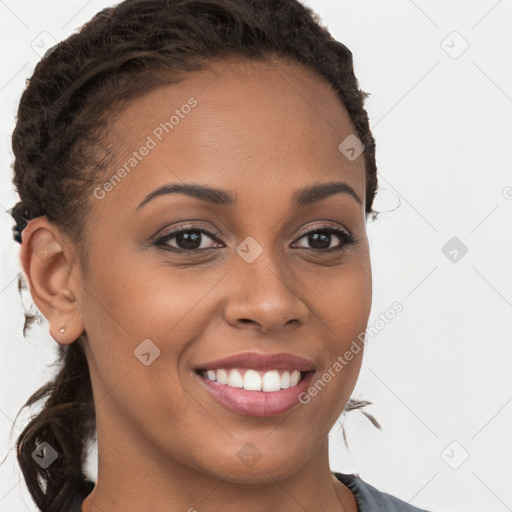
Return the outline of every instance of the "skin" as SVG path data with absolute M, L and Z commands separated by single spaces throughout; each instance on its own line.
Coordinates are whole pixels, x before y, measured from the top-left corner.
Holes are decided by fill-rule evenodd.
M 362 349 L 311 401 L 279 416 L 263 418 L 239 414 L 220 405 L 203 386 L 193 369 L 200 363 L 248 351 L 271 354 L 285 351 L 314 361 L 318 379 L 366 328 L 371 307 L 372 287 L 365 209 L 365 172 L 363 155 L 350 162 L 337 147 L 354 129 L 347 112 L 327 83 L 303 66 L 275 60 L 260 62 L 235 59 L 212 62 L 210 69 L 195 72 L 178 84 L 160 87 L 130 102 L 118 115 L 112 116 L 107 141 L 115 147 L 119 167 L 145 142 L 149 134 L 192 97 L 199 103 L 162 139 L 153 150 L 100 201 L 91 195 L 87 220 L 88 273 L 80 265 L 80 248 L 45 217 L 32 220 L 24 231 L 20 258 L 36 305 L 48 320 L 52 337 L 63 345 L 81 338 L 90 369 L 96 410 L 98 442 L 98 477 L 96 487 L 83 503 L 83 512 L 128 512 L 176 510 L 219 511 L 358 511 L 353 493 L 330 474 L 327 436 L 350 397 L 358 377 L 363 353 Z M 190 223 L 221 233 L 222 241 L 201 233 L 201 247 L 213 248 L 202 255 L 183 255 L 149 244 L 165 231 Z M 182 182 L 203 184 L 229 191 L 238 199 L 234 205 L 215 205 L 181 194 L 162 195 L 135 210 L 147 194 L 162 185 Z M 292 207 L 292 193 L 301 187 L 340 180 L 354 188 L 362 203 L 345 193 L 338 193 L 306 206 Z M 304 233 L 326 224 L 350 231 L 358 242 L 331 253 L 316 248 Z M 133 355 L 137 346 L 147 337 L 162 351 L 148 367 Z M 234 250 L 249 235 L 264 249 L 256 260 L 249 264 Z M 256 446 L 262 457 L 247 468 L 236 455 L 248 442 Z M 185 247 L 175 238 L 166 243 L 178 250 Z M 333 233 L 330 247 L 344 243 Z M 103 176 L 106 180 L 119 168 L 113 167 Z

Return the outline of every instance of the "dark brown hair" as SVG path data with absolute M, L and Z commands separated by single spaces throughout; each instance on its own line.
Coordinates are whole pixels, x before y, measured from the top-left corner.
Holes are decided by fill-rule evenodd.
M 115 155 L 114 148 L 106 148 L 104 132 L 108 116 L 117 111 L 128 101 L 161 84 L 177 82 L 183 74 L 206 67 L 210 59 L 234 56 L 260 60 L 273 56 L 308 67 L 332 86 L 349 115 L 357 136 L 364 145 L 366 185 L 366 213 L 377 216 L 372 207 L 377 188 L 375 145 L 364 104 L 367 93 L 361 90 L 354 74 L 352 54 L 346 46 L 335 40 L 313 11 L 295 0 L 126 0 L 117 6 L 100 11 L 76 33 L 49 50 L 38 64 L 21 97 L 12 142 L 15 159 L 13 183 L 21 199 L 10 211 L 17 225 L 13 228 L 14 239 L 21 243 L 21 231 L 31 219 L 45 215 L 82 248 L 82 264 L 86 269 L 87 202 L 100 174 L 105 172 Z M 59 348 L 59 371 L 56 377 L 31 396 L 21 410 L 46 398 L 43 409 L 31 419 L 17 440 L 17 457 L 29 491 L 37 506 L 45 512 L 80 512 L 82 503 L 95 485 L 85 477 L 83 470 L 89 443 L 95 433 L 95 411 L 88 365 L 82 346 L 79 340 Z M 47 469 L 34 462 L 32 452 L 45 441 L 58 453 L 58 457 Z M 344 410 L 360 409 L 370 402 L 350 400 Z M 370 414 L 361 411 L 379 428 L 378 422 Z M 35 317 L 29 314 L 23 332 Z

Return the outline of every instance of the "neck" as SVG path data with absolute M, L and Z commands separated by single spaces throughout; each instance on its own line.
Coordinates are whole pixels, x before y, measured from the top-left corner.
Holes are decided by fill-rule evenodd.
M 280 474 L 279 469 L 261 474 L 254 480 L 247 479 L 240 481 L 234 471 L 225 475 L 214 475 L 205 473 L 177 461 L 164 461 L 162 455 L 153 451 L 146 446 L 133 449 L 135 445 L 117 441 L 109 444 L 108 454 L 103 448 L 102 439 L 98 434 L 98 476 L 95 488 L 83 503 L 82 512 L 99 512 L 105 510 L 112 512 L 134 512 L 142 510 L 164 511 L 169 509 L 196 512 L 204 510 L 215 512 L 272 512 L 276 510 L 283 512 L 302 512 L 306 510 L 322 510 L 326 512 L 358 512 L 357 504 L 353 493 L 332 475 L 328 459 L 328 438 L 324 440 L 306 464 L 290 474 Z

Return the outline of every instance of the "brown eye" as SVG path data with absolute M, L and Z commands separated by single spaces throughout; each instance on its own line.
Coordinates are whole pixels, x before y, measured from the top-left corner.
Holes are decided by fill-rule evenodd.
M 215 245 L 209 245 L 208 239 L 218 241 L 218 235 L 209 231 L 204 228 L 196 226 L 181 226 L 181 227 L 163 235 L 156 240 L 155 245 L 159 246 L 163 246 L 175 252 L 189 254 L 202 252 L 215 247 Z M 174 240 L 172 244 L 170 242 Z
M 329 252 L 331 251 L 342 250 L 349 245 L 355 243 L 355 240 L 352 234 L 333 226 L 326 226 L 324 227 L 318 227 L 304 234 L 298 240 L 306 239 L 306 242 L 311 246 L 305 248 L 318 251 Z M 340 241 L 336 245 L 336 238 Z

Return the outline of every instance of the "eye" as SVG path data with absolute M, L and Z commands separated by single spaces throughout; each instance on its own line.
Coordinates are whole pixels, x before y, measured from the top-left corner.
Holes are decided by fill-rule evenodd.
M 220 235 L 198 226 L 190 226 L 184 225 L 159 237 L 154 243 L 156 246 L 163 246 L 172 251 L 187 254 L 191 254 L 206 251 L 214 247 L 214 245 L 205 245 L 207 242 L 207 238 L 218 240 Z M 174 245 L 170 243 L 175 238 Z
M 199 226 L 191 225 L 184 225 L 160 236 L 153 244 L 157 246 L 162 246 L 167 250 L 186 255 L 206 252 L 219 246 L 214 244 L 222 238 L 220 234 Z M 344 250 L 349 245 L 356 243 L 356 239 L 352 234 L 332 225 L 318 226 L 302 235 L 295 244 L 299 241 L 305 239 L 311 246 L 304 249 L 316 252 L 331 252 Z M 208 238 L 215 243 L 208 243 Z M 336 239 L 340 240 L 336 245 Z
M 343 230 L 343 229 L 332 226 L 321 226 L 313 229 L 304 234 L 298 241 L 306 238 L 306 242 L 311 244 L 310 249 L 317 251 L 324 252 L 340 251 L 345 249 L 349 245 L 354 244 L 356 241 L 354 236 L 350 233 Z M 336 237 L 341 241 L 336 245 L 332 245 L 333 240 L 334 242 Z M 332 235 L 335 235 L 334 240 Z

